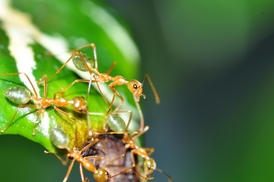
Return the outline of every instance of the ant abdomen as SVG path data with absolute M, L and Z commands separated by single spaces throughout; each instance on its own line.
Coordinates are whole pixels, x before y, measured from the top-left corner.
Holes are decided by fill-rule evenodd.
M 16 104 L 24 104 L 28 103 L 31 99 L 31 93 L 27 88 L 23 87 L 15 86 L 16 87 L 7 88 L 9 89 L 5 90 L 4 94 L 6 98 L 10 100 L 12 102 Z
M 109 129 L 115 132 L 124 132 L 126 129 L 126 125 L 124 120 L 118 115 L 110 114 L 109 116 L 108 114 L 107 122 Z
M 68 137 L 61 129 L 55 128 L 50 131 L 50 139 L 51 141 L 54 145 L 55 146 L 60 149 L 64 149 L 68 147 L 69 141 Z
M 84 62 L 85 61 L 89 68 L 92 68 L 93 66 L 92 62 L 93 64 L 93 62 L 90 57 L 83 53 L 79 52 L 77 53 L 79 54 L 75 54 L 72 58 L 73 63 L 78 70 L 86 72 L 87 70 L 88 72 L 87 68 L 83 62 L 81 58 L 83 58 Z

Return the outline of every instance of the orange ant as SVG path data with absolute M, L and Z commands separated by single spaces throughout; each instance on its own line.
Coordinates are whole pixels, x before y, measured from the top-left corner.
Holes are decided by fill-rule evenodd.
M 145 76 L 143 83 L 142 83 L 137 80 L 133 80 L 127 81 L 124 77 L 119 75 L 113 77 L 109 75 L 116 63 L 116 62 L 111 66 L 107 73 L 100 73 L 98 70 L 98 62 L 97 57 L 96 48 L 95 44 L 91 43 L 78 48 L 73 52 L 71 56 L 49 79 L 50 79 L 60 72 L 68 63 L 71 59 L 72 60 L 76 68 L 81 71 L 89 72 L 90 76 L 90 81 L 85 80 L 75 81 L 78 82 L 89 82 L 89 86 L 88 91 L 90 88 L 91 81 L 97 84 L 99 92 L 103 97 L 106 103 L 107 102 L 102 93 L 98 85 L 99 81 L 100 82 L 104 83 L 112 81 L 108 86 L 114 94 L 111 101 L 107 114 L 108 115 L 111 109 L 114 102 L 116 95 L 120 98 L 121 102 L 115 109 L 112 113 L 117 113 L 120 108 L 124 102 L 124 98 L 120 94 L 115 88 L 115 86 L 120 85 L 127 85 L 127 87 L 132 94 L 138 111 L 140 116 L 140 132 L 144 131 L 144 121 L 142 113 L 139 104 L 140 98 L 142 95 L 145 99 L 145 95 L 141 92 L 143 92 L 143 84 L 147 78 L 154 94 L 155 98 L 157 104 L 161 102 L 158 94 L 149 75 L 147 73 Z M 90 46 L 93 50 L 94 59 L 94 63 L 91 60 L 87 55 L 77 51 Z M 132 111 L 125 111 L 128 112 Z M 131 113 L 130 116 L 131 118 Z
M 144 134 L 149 128 L 150 127 L 146 126 L 143 131 L 136 134 L 137 135 L 130 136 L 128 132 L 119 132 L 113 131 L 115 132 L 108 132 L 111 134 L 123 134 L 123 138 L 122 141 L 125 145 L 124 151 L 122 155 L 113 160 L 108 163 L 110 163 L 119 159 L 125 156 L 128 149 L 130 149 L 132 162 L 132 166 L 129 167 L 121 171 L 119 174 L 125 173 L 131 171 L 136 165 L 135 159 L 134 156 L 135 155 L 141 156 L 144 160 L 144 164 L 143 165 L 144 169 L 144 173 L 145 175 L 143 176 L 139 174 L 137 174 L 145 180 L 153 180 L 154 178 L 148 176 L 150 175 L 156 170 L 168 177 L 169 182 L 172 182 L 172 178 L 163 171 L 160 169 L 156 168 L 156 163 L 154 159 L 150 157 L 154 151 L 154 148 L 142 148 L 137 145 L 134 141 L 134 140 Z M 123 121 L 120 117 L 119 121 L 117 118 L 115 122 L 119 123 Z M 114 122 L 111 120 L 107 121 L 110 122 Z
M 67 105 L 71 105 L 74 111 L 78 113 L 87 113 L 87 105 L 85 99 L 82 97 L 75 97 L 71 100 L 66 99 L 61 97 L 58 97 L 65 93 L 66 89 L 61 92 L 58 92 L 54 94 L 54 98 L 53 99 L 49 98 L 47 98 L 47 76 L 45 75 L 40 79 L 44 81 L 44 97 L 42 98 L 39 97 L 35 88 L 27 74 L 22 72 L 14 72 L 16 73 L 11 73 L 1 74 L 0 76 L 9 76 L 18 75 L 20 74 L 25 75 L 33 90 L 33 91 L 32 95 L 31 93 L 27 88 L 18 86 L 12 87 L 6 90 L 5 91 L 5 96 L 12 102 L 19 105 L 13 116 L 10 122 L 5 128 L 1 130 L 2 133 L 6 131 L 10 126 L 15 118 L 16 115 L 18 111 L 18 108 L 21 108 L 28 107 L 37 109 L 38 115 L 40 118 L 43 117 L 45 109 L 50 106 L 53 105 L 54 109 L 61 114 L 67 117 L 72 121 L 74 122 L 78 122 L 77 120 L 72 117 L 67 113 L 59 108 L 62 107 L 66 107 Z M 32 135 L 36 135 L 36 127 L 39 122 L 37 121 L 35 126 L 34 127 Z M 30 101 L 33 101 L 34 104 L 29 104 Z
M 98 182 L 106 182 L 109 178 L 113 178 L 119 174 L 111 176 L 108 172 L 108 171 L 103 168 L 98 168 L 97 170 L 93 163 L 88 159 L 93 158 L 96 160 L 94 161 L 98 161 L 102 159 L 101 157 L 93 156 L 88 156 L 84 157 L 83 158 L 82 153 L 95 144 L 99 142 L 99 138 L 92 138 L 87 145 L 80 150 L 79 151 L 76 147 L 77 143 L 77 128 L 76 126 L 76 130 L 75 137 L 73 150 L 68 147 L 69 142 L 68 137 L 63 131 L 57 128 L 53 129 L 50 133 L 50 138 L 52 142 L 57 148 L 62 149 L 66 149 L 67 151 L 66 160 L 64 160 L 60 157 L 54 153 L 51 154 L 54 154 L 65 166 L 67 163 L 69 158 L 72 159 L 72 160 L 68 168 L 68 170 L 63 181 L 64 182 L 66 182 L 68 179 L 75 161 L 79 162 L 80 164 L 80 172 L 82 182 L 87 180 L 84 177 L 83 167 L 87 170 L 94 173 L 93 175 L 94 179 Z M 52 152 L 45 151 L 46 155 Z

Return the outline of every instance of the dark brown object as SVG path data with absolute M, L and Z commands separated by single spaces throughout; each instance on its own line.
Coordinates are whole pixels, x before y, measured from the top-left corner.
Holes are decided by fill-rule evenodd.
M 110 174 L 112 176 L 118 174 L 117 176 L 108 180 L 110 182 L 140 182 L 139 176 L 134 173 L 135 170 L 137 174 L 138 172 L 135 166 L 130 172 L 119 174 L 122 171 L 126 168 L 127 168 L 133 165 L 132 164 L 130 149 L 127 150 L 125 156 L 112 162 L 111 163 L 112 160 L 117 158 L 123 154 L 125 149 L 124 150 L 124 145 L 121 140 L 123 136 L 124 135 L 117 135 L 107 134 L 105 135 L 100 135 L 98 136 L 99 140 L 99 142 L 94 145 L 83 152 L 82 155 L 84 157 L 91 156 L 95 156 L 102 157 L 102 160 L 98 161 L 95 161 L 92 159 L 96 168 L 103 168 L 107 170 Z

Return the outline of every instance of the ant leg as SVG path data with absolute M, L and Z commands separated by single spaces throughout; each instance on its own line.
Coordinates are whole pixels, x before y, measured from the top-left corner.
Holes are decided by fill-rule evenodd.
M 72 60 L 72 57 L 73 59 L 75 55 L 79 56 L 82 63 L 82 64 L 86 70 L 87 72 L 88 70 L 89 74 L 92 74 L 92 72 L 88 65 L 87 64 L 81 53 L 76 51 L 77 52 L 73 52 L 72 54 L 66 62 L 52 75 L 48 78 L 48 80 L 52 79 L 55 76 L 60 73 L 61 70 L 67 65 L 70 60 Z M 43 80 L 40 79 L 37 83 L 39 84 L 43 83 Z
M 40 122 L 40 121 L 37 120 L 41 117 L 37 118 L 36 123 L 35 122 L 32 134 L 33 136 L 36 135 L 36 128 Z
M 3 129 L 0 131 L 3 133 L 10 127 L 14 120 L 19 108 L 29 107 L 32 108 L 36 108 L 37 110 L 37 106 L 36 105 L 26 104 L 19 104 L 17 107 L 17 108 L 11 120 L 7 126 Z
M 116 90 L 116 94 L 120 99 L 121 101 L 119 105 L 115 108 L 114 112 L 116 112 L 120 109 L 124 102 L 124 100 L 122 96 L 118 93 L 116 89 L 114 90 Z M 113 99 L 113 101 L 114 101 L 114 100 Z
M 63 182 L 67 182 L 68 179 L 70 174 L 75 161 L 75 159 L 72 159 L 71 163 L 70 164 L 66 174 L 63 180 Z M 81 164 L 80 163 L 80 165 L 81 165 Z
M 47 94 L 47 89 L 48 91 L 47 87 L 48 88 L 47 84 L 48 82 L 47 77 L 46 73 L 44 76 L 43 74 L 43 77 L 39 79 L 40 80 L 36 82 L 40 82 L 44 84 L 44 98 L 46 98 Z
M 89 144 L 82 148 L 79 152 L 81 153 L 89 148 L 98 142 L 99 140 L 100 139 L 96 138 L 93 140 L 92 138 L 92 140 Z M 100 143 L 102 143 L 101 140 Z M 103 145 L 104 145 L 104 144 L 103 143 Z
M 90 79 L 88 83 L 88 88 L 86 97 L 86 101 L 88 101 L 88 97 L 89 95 L 92 82 L 92 75 L 90 75 Z M 98 82 L 97 84 L 98 89 L 99 87 Z M 101 90 L 100 89 L 100 91 L 101 91 Z
M 10 127 L 18 111 L 18 106 L 11 120 L 7 126 L 3 129 L 0 131 L 3 133 Z
M 44 113 L 45 109 L 43 108 L 42 108 L 38 109 L 37 113 L 38 111 L 38 116 L 35 124 L 34 125 L 33 131 L 32 134 L 33 136 L 36 135 L 36 128 L 41 121 L 41 119 L 44 115 Z M 33 107 L 35 108 L 35 104 Z
M 79 167 L 81 179 L 82 182 L 85 182 L 85 179 L 82 165 L 80 163 Z
M 25 75 L 25 76 L 31 85 L 31 86 L 33 90 L 33 92 L 36 98 L 38 98 L 38 95 L 35 88 L 34 87 L 34 86 L 27 74 L 23 72 L 13 72 L 15 73 L 10 73 L 0 74 L 0 76 L 10 76 L 22 74 Z
M 115 161 L 120 159 L 124 157 L 126 154 L 127 148 L 124 148 L 124 150 L 122 154 L 123 155 L 118 156 L 118 157 L 113 159 L 106 164 L 105 166 L 107 166 Z M 119 174 L 120 174 L 120 173 L 119 172 Z
M 110 113 L 115 99 L 116 95 L 116 94 L 115 92 L 110 103 L 108 107 L 108 110 L 106 114 L 106 116 L 107 118 Z M 114 112 L 114 111 L 113 110 L 113 112 Z
M 93 81 L 91 80 L 89 81 L 88 92 L 87 91 L 88 94 L 86 95 L 89 95 L 91 84 L 92 82 L 96 82 L 95 83 L 98 89 L 98 91 L 102 97 L 106 104 L 108 104 L 108 102 L 103 94 L 103 93 L 100 87 L 98 82 L 95 77 L 95 75 L 93 75 Z
M 131 137 L 132 140 L 134 140 L 145 133 L 149 128 L 149 126 L 146 126 L 142 132 L 138 132 L 135 136 Z
M 72 53 L 73 51 L 72 55 L 69 60 L 66 61 L 62 67 L 57 72 L 59 73 L 62 68 L 72 59 L 73 59 L 75 55 L 79 56 L 81 63 L 77 60 L 77 62 L 74 62 L 75 67 L 80 70 L 83 71 L 88 71 L 91 75 L 93 70 L 95 72 L 97 73 L 98 67 L 97 55 L 96 51 L 96 47 L 94 43 L 90 43 L 88 44 L 87 44 L 77 48 L 71 50 Z M 78 51 L 87 47 L 91 47 L 93 51 L 94 63 L 95 69 L 91 68 L 92 63 L 88 62 L 88 60 L 85 60 L 82 54 Z
M 98 90 L 98 91 L 103 98 L 106 104 L 108 104 L 108 102 L 103 94 L 103 92 L 101 90 L 97 80 L 96 79 L 95 75 L 93 75 L 93 79 L 97 86 Z M 111 71 L 112 71 L 116 64 L 116 62 L 114 62 L 107 72 L 106 75 L 109 75 Z M 96 75 L 100 75 L 100 73 L 98 72 L 98 68 L 95 64 L 95 70 L 96 68 L 97 72 L 95 72 Z M 91 84 L 91 80 L 90 80 L 88 88 L 88 92 L 89 94 Z M 96 64 L 97 62 L 97 57 L 96 55 L 95 62 Z
M 144 182 L 146 180 L 152 180 L 155 178 L 152 177 L 150 178 L 146 176 L 141 175 L 141 174 L 136 172 L 136 171 L 133 170 L 133 172 L 137 175 L 143 179 L 140 181 Z
M 47 79 L 47 75 L 42 76 L 45 78 L 43 78 L 44 80 L 44 98 L 48 97 L 47 96 L 47 89 L 48 91 L 47 83 L 48 83 Z
M 79 121 L 74 118 L 64 111 L 55 106 L 54 107 L 54 108 L 56 111 L 70 119 L 71 121 L 75 123 L 79 123 Z
M 88 100 L 88 98 L 90 91 L 91 83 L 94 82 L 95 82 L 96 85 L 98 89 L 98 91 L 104 100 L 107 105 L 108 103 L 108 102 L 103 93 L 99 85 L 98 81 L 96 81 L 95 75 L 92 75 L 91 73 L 90 78 L 90 79 L 88 83 L 88 89 L 87 93 L 86 100 Z
M 93 159 L 93 164 L 94 162 L 98 162 L 104 159 L 102 158 L 104 157 L 94 156 L 88 156 L 84 157 L 84 159 L 88 159 L 90 161 L 89 159 Z
M 107 115 L 110 113 L 112 106 L 115 100 L 116 95 L 120 98 L 121 102 L 120 103 L 115 109 L 113 112 L 117 112 L 120 108 L 124 102 L 124 99 L 123 98 L 119 93 L 113 86 L 115 85 L 113 84 L 111 84 L 115 82 L 113 82 L 110 84 L 109 83 L 109 87 L 114 94 L 108 109 Z
M 93 137 L 94 136 L 94 132 L 92 130 L 90 123 L 90 119 L 89 115 L 95 115 L 99 116 L 97 115 L 103 116 L 104 114 L 105 113 L 95 112 L 87 112 L 87 121 L 88 131 L 88 135 L 89 137 Z M 98 134 L 97 132 L 96 135 Z
M 46 151 L 43 152 L 46 154 L 52 154 L 56 156 L 62 163 L 64 165 L 66 165 L 68 162 L 68 157 L 66 157 L 66 160 L 64 160 L 59 156 L 56 154 L 52 152 Z
M 136 174 L 138 175 L 142 178 L 142 182 L 145 182 L 147 180 L 153 180 L 154 178 L 155 177 L 142 176 L 144 175 Z M 134 172 L 135 174 L 137 173 L 135 172 Z
M 85 48 L 90 47 L 94 48 L 95 46 L 95 44 L 93 43 L 90 43 L 86 44 L 82 46 L 75 48 L 69 51 L 72 52 L 76 52 Z
M 114 62 L 113 63 L 106 73 L 108 75 L 111 73 L 115 66 L 116 66 L 117 62 L 116 61 Z
M 74 52 L 65 63 L 52 75 L 47 79 L 49 80 L 53 78 L 53 77 L 60 73 L 60 72 L 68 63 L 73 57 L 74 56 Z M 38 84 L 42 84 L 44 81 L 44 80 L 39 79 L 41 80 L 37 81 Z
M 66 91 L 76 83 L 82 82 L 83 83 L 87 83 L 90 81 L 88 80 L 82 79 L 79 79 L 75 80 L 71 83 L 64 89 L 63 88 L 61 92 L 56 92 L 54 95 L 54 99 L 58 98 L 58 96 L 60 96 L 64 94 L 65 94 Z
M 136 107 L 139 114 L 140 120 L 139 132 L 143 132 L 144 130 L 144 119 L 143 114 L 141 110 L 140 105 L 138 102 L 136 97 L 133 97 L 135 102 Z
M 100 142 L 102 145 L 104 149 L 106 148 L 105 144 L 101 141 L 98 140 L 100 139 L 96 138 L 95 139 L 93 138 L 91 142 L 80 150 L 79 153 L 81 153 L 89 148 L 98 142 Z M 95 161 L 99 161 L 102 160 L 102 157 L 94 156 L 88 156 L 83 158 L 95 158 Z
M 135 155 L 138 151 L 135 150 L 137 149 L 132 149 L 131 152 L 132 165 L 129 167 L 124 169 L 118 173 L 112 176 L 113 177 L 118 176 L 120 174 L 127 173 L 131 171 L 133 167 L 134 168 L 136 165 L 136 163 L 134 157 L 134 153 Z M 115 160 L 110 161 L 112 162 Z
M 155 151 L 154 148 L 143 148 L 147 153 L 147 155 L 148 157 L 152 155 L 154 152 Z

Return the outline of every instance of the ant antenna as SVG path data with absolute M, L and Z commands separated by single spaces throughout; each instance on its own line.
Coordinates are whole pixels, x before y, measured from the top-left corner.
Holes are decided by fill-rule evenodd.
M 153 92 L 157 105 L 158 104 L 160 103 L 160 98 L 157 91 L 156 90 L 156 89 L 149 75 L 150 74 L 146 74 L 142 83 L 143 85 L 145 83 L 146 79 L 147 79 Z M 143 94 L 144 98 L 145 98 L 145 97 Z

